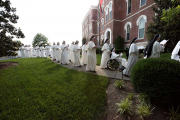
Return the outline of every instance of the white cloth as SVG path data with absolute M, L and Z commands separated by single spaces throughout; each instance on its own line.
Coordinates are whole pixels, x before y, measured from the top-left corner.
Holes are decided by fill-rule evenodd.
M 82 48 L 82 56 L 81 63 L 82 65 L 87 64 L 87 45 L 83 45 Z
M 131 71 L 133 67 L 136 63 L 138 60 L 138 51 L 139 51 L 137 47 L 133 42 L 130 47 L 128 61 L 126 68 L 123 72 L 123 74 L 131 76 L 129 75 L 131 75 Z
M 159 42 L 155 41 L 155 44 L 154 42 L 153 46 L 150 58 L 160 58 L 160 52 L 163 52 L 164 50 L 164 46 L 161 46 Z
M 40 48 L 40 55 L 41 57 L 45 57 L 45 49 L 42 45 Z
M 61 47 L 58 45 L 56 45 L 56 60 L 60 62 L 61 60 Z
M 70 45 L 68 48 L 68 60 L 71 60 L 71 54 Z
M 71 62 L 74 62 L 74 54 L 73 50 L 74 46 L 75 45 L 71 44 L 70 49 L 70 58 Z
M 56 59 L 56 45 L 53 45 L 51 48 L 53 52 L 52 55 L 52 59 Z
M 101 51 L 103 51 L 101 61 L 100 68 L 106 68 L 107 66 L 107 62 L 109 61 L 110 57 L 110 52 L 109 54 L 110 50 L 108 49 L 110 49 L 108 44 L 106 43 L 105 43 L 102 48 Z
M 46 46 L 45 48 L 46 52 L 46 57 L 50 57 L 51 55 L 50 51 L 51 47 L 50 46 Z
M 171 58 L 171 59 L 178 60 L 179 60 L 180 55 L 179 57 L 178 53 L 180 49 L 180 40 L 176 45 L 172 53 Z
M 27 54 L 27 58 L 30 58 L 30 49 L 31 48 L 27 47 L 26 48 L 27 53 L 25 54 Z
M 123 54 L 122 53 L 119 55 L 114 52 L 110 53 L 112 54 L 111 57 L 111 59 L 115 59 L 120 63 L 122 64 L 120 65 L 126 67 L 127 65 L 127 60 L 123 58 L 122 57 Z
M 39 46 L 36 46 L 35 50 L 36 48 L 36 56 L 39 57 L 40 57 L 40 53 L 39 55 L 40 51 Z
M 26 57 L 24 55 L 24 47 L 22 45 L 19 49 L 21 54 L 21 58 L 22 58 Z
M 76 44 L 75 44 L 73 49 L 74 55 L 74 60 L 73 65 L 76 66 L 81 66 L 80 59 L 80 47 Z
M 88 71 L 92 70 L 90 71 L 95 71 L 96 69 L 96 61 L 97 63 L 96 56 L 96 49 L 94 49 L 92 48 L 96 46 L 95 45 L 94 42 L 90 41 L 87 45 L 87 63 L 86 70 Z
M 63 44 L 61 46 L 62 53 L 61 54 L 61 64 L 69 64 L 68 56 L 68 52 L 67 45 Z

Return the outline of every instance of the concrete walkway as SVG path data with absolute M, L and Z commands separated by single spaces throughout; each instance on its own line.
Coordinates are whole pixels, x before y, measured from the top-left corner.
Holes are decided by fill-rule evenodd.
M 122 79 L 122 72 L 117 71 L 119 70 L 115 71 L 112 71 L 108 69 L 101 69 L 100 66 L 96 66 L 96 73 L 91 72 L 87 72 L 86 70 L 86 66 L 84 65 L 80 67 L 73 66 L 73 63 L 71 63 L 67 65 L 63 65 L 59 63 L 55 62 L 53 63 L 55 63 L 63 66 L 67 68 L 72 69 L 79 71 L 82 71 L 88 73 L 92 73 L 98 75 L 107 76 L 105 77 L 111 78 Z M 130 77 L 127 77 L 123 75 L 123 80 L 130 80 Z
M 0 57 L 0 60 L 5 60 L 12 59 L 12 56 L 7 56 L 9 57 Z

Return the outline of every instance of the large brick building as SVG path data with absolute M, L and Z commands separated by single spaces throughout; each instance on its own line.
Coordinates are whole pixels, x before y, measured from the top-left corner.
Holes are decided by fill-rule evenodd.
M 154 1 L 152 0 L 103 0 L 103 4 L 102 6 L 103 12 L 104 13 L 100 12 L 100 8 L 98 4 L 98 6 L 91 6 L 82 23 L 82 37 L 88 39 L 93 35 L 96 36 L 97 42 L 96 44 L 102 43 L 102 40 L 109 38 L 112 44 L 114 45 L 116 39 L 118 35 L 119 35 L 125 39 L 125 47 L 128 47 L 133 38 L 136 37 L 140 39 L 136 42 L 136 43 L 138 47 L 141 46 L 146 46 L 148 40 L 147 40 L 145 32 L 145 29 L 152 20 L 152 17 L 156 16 L 152 9 L 152 6 L 155 5 Z

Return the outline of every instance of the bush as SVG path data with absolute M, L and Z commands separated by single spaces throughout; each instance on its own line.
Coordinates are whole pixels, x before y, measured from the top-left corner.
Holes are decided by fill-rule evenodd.
M 138 92 L 146 94 L 151 101 L 152 102 L 156 104 L 168 106 L 180 104 L 180 73 L 180 63 L 174 60 L 157 58 L 150 58 L 148 59 L 143 59 L 137 62 L 133 68 L 131 74 L 131 81 L 133 85 L 136 92 Z
M 121 113 L 119 114 L 131 114 L 132 105 L 132 101 L 127 98 L 122 100 L 121 101 L 120 103 L 116 103 L 118 110 L 116 111 Z
M 117 54 L 121 53 L 122 52 L 127 52 L 129 50 L 127 49 L 117 49 L 115 50 Z
M 160 59 L 161 58 L 171 59 L 171 53 L 164 53 L 160 55 Z
M 124 47 L 124 37 L 123 39 L 120 35 L 116 38 L 115 43 L 115 48 L 118 49 L 123 49 Z
M 102 54 L 101 48 L 97 48 L 99 49 L 96 49 L 96 54 Z
M 114 86 L 118 88 L 121 88 L 125 86 L 124 81 L 122 80 L 117 80 L 119 81 L 115 81 Z

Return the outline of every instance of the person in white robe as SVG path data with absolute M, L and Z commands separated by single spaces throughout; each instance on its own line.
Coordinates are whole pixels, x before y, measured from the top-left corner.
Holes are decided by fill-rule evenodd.
M 74 40 L 70 46 L 70 51 L 69 60 L 72 62 L 74 62 L 74 54 L 73 50 L 74 46 Z
M 137 38 L 134 38 L 131 43 L 130 46 L 129 53 L 128 62 L 126 67 L 127 68 L 123 70 L 123 74 L 126 76 L 130 76 L 131 75 L 131 71 L 133 67 L 136 63 L 138 60 L 138 55 L 139 51 L 135 43 L 132 43 L 138 40 Z
M 51 48 L 48 43 L 47 46 L 45 48 L 46 54 L 46 58 L 51 57 L 51 55 L 50 50 Z
M 61 61 L 61 49 L 59 41 L 56 46 L 56 59 L 58 63 Z
M 109 39 L 106 39 L 105 43 L 102 48 L 101 51 L 103 52 L 102 55 L 101 61 L 100 68 L 107 68 L 107 63 L 110 59 L 110 55 L 111 51 L 110 52 L 109 41 L 110 43 Z
M 30 58 L 30 48 L 27 44 L 26 51 L 27 49 L 27 58 Z
M 28 46 L 30 50 L 29 53 L 30 57 L 34 56 L 33 55 L 31 45 Z
M 62 53 L 61 54 L 61 64 L 67 65 L 68 63 L 69 65 L 68 54 L 68 47 L 65 42 L 64 40 L 61 46 Z
M 93 35 L 90 39 L 89 43 L 87 45 L 87 62 L 86 71 L 90 71 L 95 72 L 96 68 L 96 62 L 97 64 L 96 55 L 96 51 L 97 47 L 95 45 L 93 40 L 95 40 L 95 38 Z
M 45 57 L 45 49 L 43 45 L 40 47 L 40 55 L 41 57 Z
M 24 45 L 22 43 L 22 45 L 19 49 L 21 53 L 21 58 L 25 58 L 24 53 Z
M 160 53 L 163 52 L 164 52 L 164 50 L 166 43 L 161 45 L 158 41 L 160 40 L 160 35 L 158 34 L 157 33 L 152 41 L 150 41 L 150 42 L 146 47 L 144 53 L 145 56 L 144 59 L 149 58 L 160 58 Z
M 115 53 L 115 48 L 114 48 L 111 50 L 110 59 L 114 59 L 118 61 L 118 62 L 122 64 L 120 65 L 126 67 L 127 65 L 127 60 L 124 58 L 122 58 L 123 53 L 122 55 L 122 53 L 118 55 L 118 54 Z
M 180 59 L 180 40 L 176 45 L 173 51 L 172 52 L 171 59 L 178 60 Z
M 81 67 L 80 56 L 80 50 L 81 50 L 79 46 L 78 47 L 79 41 L 76 41 L 73 49 L 74 55 L 74 60 L 73 65 L 76 66 Z
M 53 61 L 56 61 L 56 46 L 54 41 L 52 47 L 51 45 L 52 53 L 52 57 Z
M 40 57 L 40 50 L 39 45 L 36 45 L 36 49 L 35 47 L 36 53 L 36 57 Z
M 82 65 L 86 65 L 87 63 L 87 43 L 89 42 L 86 42 L 82 47 L 82 56 L 81 63 Z

